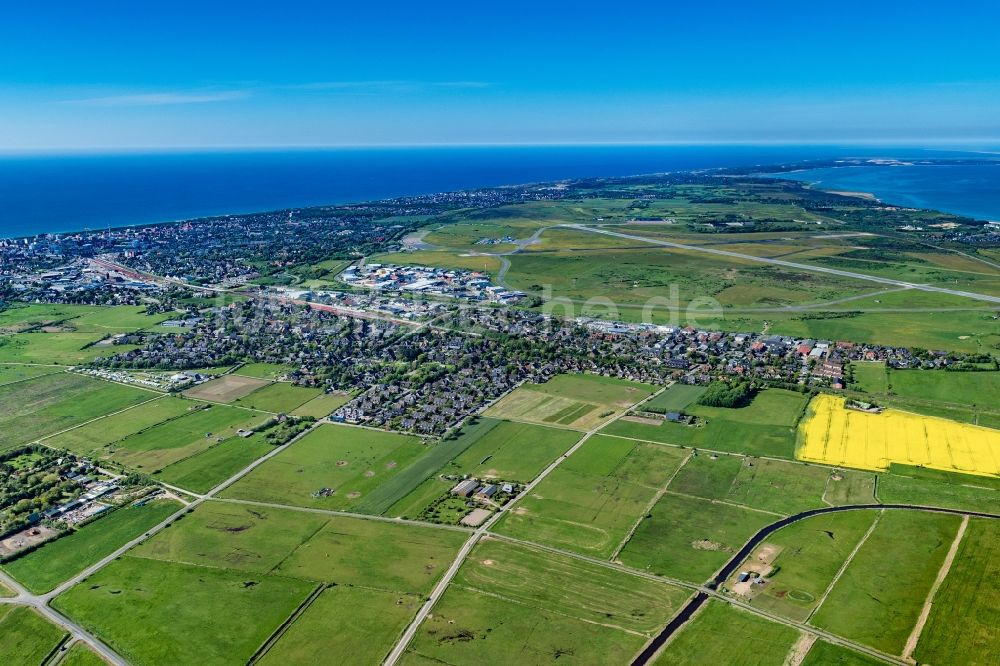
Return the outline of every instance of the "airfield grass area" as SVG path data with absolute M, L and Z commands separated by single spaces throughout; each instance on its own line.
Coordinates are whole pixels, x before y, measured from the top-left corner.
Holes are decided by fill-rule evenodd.
M 66 431 L 45 440 L 46 445 L 58 448 L 64 448 L 80 455 L 105 455 L 103 449 L 129 436 L 156 425 L 185 414 L 195 405 L 199 403 L 170 396 L 165 396 L 127 410 Z M 155 397 L 155 393 L 148 396 Z
M 229 374 L 198 385 L 186 390 L 184 394 L 191 398 L 215 402 L 229 403 L 249 394 L 258 389 L 268 385 L 267 380 L 233 374 Z
M 921 635 L 913 656 L 920 663 L 986 665 L 994 662 L 1000 649 L 1000 635 L 996 632 L 1000 620 L 1000 521 L 971 518 L 948 575 L 934 597 L 930 615 Z
M 858 551 L 811 620 L 813 624 L 841 636 L 892 654 L 901 654 L 960 524 L 959 516 L 912 511 L 887 510 L 880 519 L 878 525 Z
M 2 569 L 35 594 L 45 593 L 84 569 L 140 535 L 178 510 L 182 506 L 173 500 L 153 500 L 142 506 L 128 506 L 117 509 L 108 515 L 84 526 L 68 535 L 46 544 L 24 556 L 6 563 Z
M 721 500 L 784 514 L 798 513 L 808 509 L 826 506 L 823 498 L 828 486 L 844 483 L 844 476 L 872 476 L 856 472 L 835 472 L 828 468 L 773 460 L 727 455 L 716 456 L 700 453 L 689 460 L 672 481 L 669 490 L 713 500 Z M 868 493 L 853 497 L 845 495 L 843 503 L 870 503 L 875 501 L 868 487 Z M 850 482 L 845 483 L 851 489 Z
M 263 666 L 286 666 L 290 664 L 326 664 L 333 658 L 344 659 L 359 666 L 376 666 L 382 663 L 395 642 L 419 608 L 421 600 L 416 596 L 366 588 L 337 586 L 326 588 L 291 625 L 288 629 L 257 663 Z
M 659 575 L 668 576 L 696 583 L 704 582 L 742 546 L 750 536 L 766 525 L 776 521 L 776 516 L 727 504 L 667 493 L 656 504 L 644 518 L 619 555 L 621 563 Z
M 859 510 L 848 512 L 819 515 L 792 524 L 770 535 L 748 558 L 740 571 L 770 568 L 766 585 L 758 587 L 749 602 L 753 606 L 803 623 L 817 606 L 839 570 L 874 522 L 878 514 L 876 510 Z
M 67 634 L 64 630 L 49 622 L 33 609 L 26 607 L 0 607 L 0 663 L 7 665 L 41 666 L 65 639 Z
M 655 391 L 654 387 L 635 382 L 593 375 L 577 374 L 557 375 L 544 384 L 527 384 L 520 387 L 487 410 L 484 415 L 496 418 L 522 420 L 547 425 L 557 425 L 583 430 L 590 430 L 648 396 Z
M 1000 478 L 960 474 L 894 464 L 890 468 L 890 473 L 879 475 L 878 493 L 881 500 L 886 503 L 897 503 L 941 507 L 972 511 L 983 511 L 1000 514 Z
M 240 436 L 230 437 L 200 453 L 171 464 L 154 474 L 153 478 L 197 493 L 204 493 L 246 467 L 255 460 L 273 450 L 274 446 L 268 443 L 263 434 L 256 433 L 246 438 Z
M 768 389 L 759 393 L 748 406 L 740 408 L 723 408 L 692 404 L 683 411 L 702 419 L 702 425 L 692 426 L 664 421 L 658 425 L 621 418 L 606 426 L 602 431 L 609 434 L 702 449 L 790 459 L 794 457 L 796 434 L 795 426 L 806 404 L 807 397 L 797 392 L 780 389 Z
M 301 387 L 282 382 L 277 382 L 256 390 L 249 394 L 235 400 L 232 404 L 249 408 L 276 413 L 289 413 L 322 394 L 321 389 Z
M 781 666 L 786 663 L 786 657 L 799 638 L 798 630 L 765 619 L 716 600 L 709 600 L 679 631 L 666 645 L 654 663 L 663 666 L 700 666 L 704 664 L 739 664 L 743 666 Z
M 309 507 L 343 510 L 354 508 L 368 495 L 415 461 L 433 450 L 416 437 L 347 426 L 326 424 L 320 426 L 279 454 L 256 468 L 248 475 L 223 492 L 224 497 Z
M 150 473 L 201 452 L 222 440 L 235 436 L 240 428 L 252 428 L 266 421 L 266 414 L 224 405 L 203 405 L 180 416 L 138 432 L 113 443 L 107 450 L 110 458 L 116 462 Z
M 950 471 L 993 476 L 1000 474 L 1000 431 L 889 409 L 878 415 L 845 408 L 843 398 L 824 394 L 813 399 L 807 417 L 801 425 L 803 441 L 796 454 L 799 459 L 827 464 L 874 470 L 886 470 L 893 463 Z
M 17 383 L 0 386 L 0 451 L 14 447 L 156 397 L 155 393 L 65 372 L 42 376 Z
M 605 663 L 628 663 L 646 641 L 660 629 L 690 594 L 687 590 L 652 581 L 583 561 L 489 538 L 477 546 L 414 639 L 406 663 L 426 663 L 426 659 L 448 664 L 496 663 Z
M 563 462 L 530 493 L 509 510 L 498 524 L 497 531 L 508 535 L 602 558 L 610 558 L 651 501 L 685 459 L 687 451 L 648 443 L 594 435 Z
M 244 572 L 125 556 L 110 564 L 54 600 L 53 606 L 98 635 L 125 658 L 137 665 L 178 664 L 222 664 L 245 663 L 268 637 L 308 596 L 317 585 L 311 582 L 275 576 L 257 576 Z

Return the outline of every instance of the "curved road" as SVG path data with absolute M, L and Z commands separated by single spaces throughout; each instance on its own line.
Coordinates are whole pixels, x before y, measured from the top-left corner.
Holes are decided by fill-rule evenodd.
M 719 571 L 704 587 L 706 591 L 700 591 L 676 614 L 666 626 L 644 649 L 632 662 L 632 666 L 646 666 L 674 633 L 684 625 L 692 616 L 711 596 L 709 591 L 713 592 L 735 572 L 743 562 L 761 542 L 773 533 L 791 524 L 817 515 L 856 510 L 914 510 L 993 519 L 1000 519 L 1000 514 L 917 505 L 893 504 L 860 504 L 820 508 L 807 511 L 787 517 L 766 526 L 753 535 L 745 544 Z

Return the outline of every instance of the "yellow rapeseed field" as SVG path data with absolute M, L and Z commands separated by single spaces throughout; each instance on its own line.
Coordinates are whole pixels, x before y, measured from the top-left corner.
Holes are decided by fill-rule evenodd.
M 1000 475 L 1000 431 L 972 425 L 890 409 L 880 414 L 871 414 L 845 408 L 843 398 L 830 395 L 819 395 L 810 403 L 809 413 L 800 426 L 802 433 L 797 459 L 841 466 L 873 470 L 885 470 L 894 463 L 981 475 Z

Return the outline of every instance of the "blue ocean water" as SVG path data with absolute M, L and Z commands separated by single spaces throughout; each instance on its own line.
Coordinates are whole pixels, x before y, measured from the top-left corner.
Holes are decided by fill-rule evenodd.
M 978 219 L 1000 221 L 1000 162 L 992 165 L 947 165 L 871 166 L 817 169 L 783 174 L 779 176 L 813 183 L 824 189 L 871 193 L 887 203 L 912 207 L 937 209 Z
M 591 146 L 583 147 L 502 147 L 303 150 L 140 154 L 0 156 L 0 238 L 170 221 L 202 216 L 350 202 L 468 188 L 595 176 L 616 176 L 713 167 L 767 165 L 801 160 L 854 156 L 885 156 L 885 149 L 790 146 Z M 1000 195 L 996 195 L 992 209 L 1000 212 Z

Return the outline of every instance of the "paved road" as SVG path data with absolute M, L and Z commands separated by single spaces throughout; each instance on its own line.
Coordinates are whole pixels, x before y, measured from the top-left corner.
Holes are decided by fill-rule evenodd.
M 704 587 L 703 591 L 696 595 L 644 649 L 632 662 L 632 666 L 644 666 L 649 663 L 675 632 L 712 596 L 716 596 L 716 590 L 741 566 L 743 562 L 763 540 L 776 531 L 796 522 L 819 515 L 838 512 L 861 510 L 913 510 L 992 519 L 1000 519 L 1000 514 L 916 505 L 894 504 L 863 504 L 820 508 L 789 516 L 766 526 L 751 537 L 745 544 L 718 572 Z M 820 630 L 809 627 L 807 631 L 813 631 L 834 642 L 850 646 L 854 650 L 864 652 L 881 659 L 887 658 L 896 663 L 904 663 L 901 659 L 854 643 L 833 635 L 828 635 Z M 774 618 L 792 626 L 799 626 L 798 623 L 785 622 L 784 619 Z M 726 601 L 733 603 L 732 599 L 724 597 Z M 753 609 L 759 613 L 759 609 Z
M 739 253 L 712 247 L 690 245 L 618 232 L 607 229 L 591 227 L 577 224 L 569 224 L 564 226 L 583 231 L 644 242 L 669 248 L 709 254 L 806 271 L 826 274 L 929 292 L 940 293 L 993 303 L 1000 304 L 1000 297 L 925 284 L 920 284 L 837 269 Z

